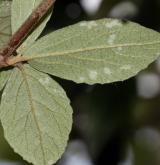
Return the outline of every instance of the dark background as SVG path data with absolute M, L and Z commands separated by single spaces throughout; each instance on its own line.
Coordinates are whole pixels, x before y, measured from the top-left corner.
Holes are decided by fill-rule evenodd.
M 79 84 L 69 81 L 53 77 L 55 79 L 62 85 L 71 101 L 74 112 L 74 121 L 69 143 L 66 151 L 61 160 L 56 164 L 61 165 L 160 165 L 160 81 L 160 60 L 158 60 L 152 64 L 144 71 L 143 71 L 136 76 L 125 81 L 102 85 L 97 84 L 95 85 Z M 99 4 L 95 5 L 95 11 L 92 7 L 95 0 L 57 0 L 53 15 L 46 28 L 44 34 L 83 20 L 93 20 L 108 17 L 112 17 L 129 20 L 137 22 L 146 27 L 159 31 L 160 29 L 160 0 L 132 0 L 128 1 L 118 0 L 102 0 Z M 0 165 L 18 165 L 25 164 L 18 155 L 16 155 L 6 142 L 2 136 L 0 139 Z M 88 7 L 87 4 L 83 2 L 88 2 Z

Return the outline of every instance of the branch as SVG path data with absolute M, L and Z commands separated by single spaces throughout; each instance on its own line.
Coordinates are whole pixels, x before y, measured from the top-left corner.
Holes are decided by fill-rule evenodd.
M 12 36 L 6 45 L 1 49 L 0 50 L 0 67 L 8 66 L 7 62 L 8 57 L 10 57 L 22 43 L 27 36 L 39 22 L 41 19 L 49 10 L 53 5 L 55 2 L 55 0 L 42 0 L 42 1 L 38 6 L 36 9 L 35 8 L 31 14 L 21 26 Z

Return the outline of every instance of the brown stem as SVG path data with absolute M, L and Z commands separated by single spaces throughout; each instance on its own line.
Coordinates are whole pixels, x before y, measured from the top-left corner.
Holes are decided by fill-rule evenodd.
M 54 4 L 55 0 L 42 0 L 42 2 L 37 6 L 39 7 L 35 8 L 31 14 L 27 19 L 21 26 L 12 36 L 6 45 L 1 49 L 0 50 L 0 67 L 7 66 L 9 65 L 6 62 L 7 58 L 12 55 L 14 51 L 18 48 L 26 37 L 31 31 L 39 22 L 41 18 L 45 15 L 52 6 Z

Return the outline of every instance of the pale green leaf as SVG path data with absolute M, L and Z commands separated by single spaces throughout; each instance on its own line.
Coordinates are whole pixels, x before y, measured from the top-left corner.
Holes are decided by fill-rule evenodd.
M 70 106 L 69 101 L 63 89 L 53 80 L 47 75 L 35 70 L 28 66 L 24 66 L 20 69 L 15 68 L 12 73 L 3 92 L 1 104 L 1 119 L 4 130 L 5 137 L 16 152 L 23 156 L 24 159 L 36 165 L 50 165 L 56 162 L 60 157 L 64 151 L 68 138 L 69 133 L 71 129 L 72 119 L 72 111 Z
M 11 8 L 11 2 L 7 1 L 0 1 L 0 48 L 3 47 L 10 37 L 11 35 L 11 21 L 10 17 L 11 18 L 10 14 Z M 0 91 L 2 90 L 4 86 L 10 75 L 10 71 L 5 71 L 7 70 L 0 69 Z
M 9 77 L 11 73 L 11 71 L 10 70 L 0 69 L 0 92 L 2 90 L 6 83 L 9 78 Z
M 42 38 L 35 42 L 32 46 L 25 50 L 24 54 L 24 59 L 29 60 L 30 65 L 41 71 L 63 78 L 67 79 L 72 80 L 78 83 L 82 83 L 83 82 L 91 84 L 98 83 L 108 83 L 116 81 L 121 81 L 129 78 L 135 75 L 140 71 L 148 66 L 152 62 L 160 55 L 160 34 L 154 31 L 143 27 L 135 23 L 129 22 L 125 22 L 114 19 L 104 19 L 100 20 L 87 22 L 81 22 L 75 25 L 67 27 L 52 33 Z
M 18 29 L 24 22 L 32 12 L 38 5 L 43 0 L 14 0 L 12 4 L 12 10 L 11 14 L 12 14 L 11 18 L 12 26 L 12 31 L 13 33 L 17 31 Z M 26 48 L 26 45 L 31 45 L 37 38 L 43 30 L 46 25 L 46 24 L 49 19 L 51 15 L 51 12 L 38 26 L 29 36 L 21 46 L 19 49 L 19 51 L 22 51 L 25 46 Z
M 10 17 L 11 18 L 10 14 L 11 8 L 11 2 L 7 1 L 4 1 L 0 2 L 0 48 L 6 43 L 11 35 L 11 21 Z

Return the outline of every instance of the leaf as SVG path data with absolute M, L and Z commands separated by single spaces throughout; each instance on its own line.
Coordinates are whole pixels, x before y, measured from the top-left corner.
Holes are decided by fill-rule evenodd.
M 18 29 L 24 22 L 32 12 L 38 5 L 43 0 L 14 0 L 12 4 L 12 10 L 11 15 L 12 15 L 11 19 L 12 25 L 12 31 L 13 33 L 17 31 Z M 25 41 L 20 47 L 18 51 L 21 52 L 22 52 L 24 47 L 26 47 L 26 45 L 31 45 L 38 37 L 43 30 L 46 25 L 46 24 L 49 19 L 51 15 L 51 12 L 38 26 L 29 36 Z
M 7 1 L 0 1 L 0 48 L 3 47 L 3 46 L 8 40 L 11 35 L 11 21 L 10 17 L 11 18 L 10 14 L 11 6 L 11 2 Z M 10 75 L 10 71 L 8 70 L 4 70 L 0 69 L 0 91 L 2 90 L 8 79 Z
M 2 90 L 10 76 L 11 72 L 10 70 L 4 70 L 0 69 L 0 92 Z
M 0 48 L 6 43 L 11 35 L 11 18 L 10 14 L 11 2 L 7 1 L 3 1 L 1 2 L 0 0 Z
M 84 82 L 89 84 L 100 83 L 108 83 L 116 81 L 121 81 L 129 78 L 135 75 L 140 71 L 148 66 L 152 62 L 160 55 L 160 37 L 159 33 L 149 29 L 143 27 L 135 23 L 131 22 L 124 22 L 114 19 L 102 19 L 102 20 L 87 22 L 81 22 L 75 25 L 67 27 L 52 33 L 42 38 L 37 41 L 30 47 L 25 50 L 23 54 L 23 60 L 28 60 L 30 65 L 35 68 L 39 70 L 65 79 L 72 80 L 78 83 Z
M 65 93 L 61 87 L 53 80 L 47 75 L 35 70 L 30 67 L 25 65 L 21 70 L 15 68 L 5 88 L 2 96 L 1 109 L 0 114 L 5 136 L 9 143 L 14 149 L 18 153 L 23 156 L 24 159 L 36 165 L 50 165 L 56 162 L 60 157 L 64 151 L 68 138 L 69 133 L 71 129 L 72 119 L 72 111 L 70 106 L 69 101 Z

